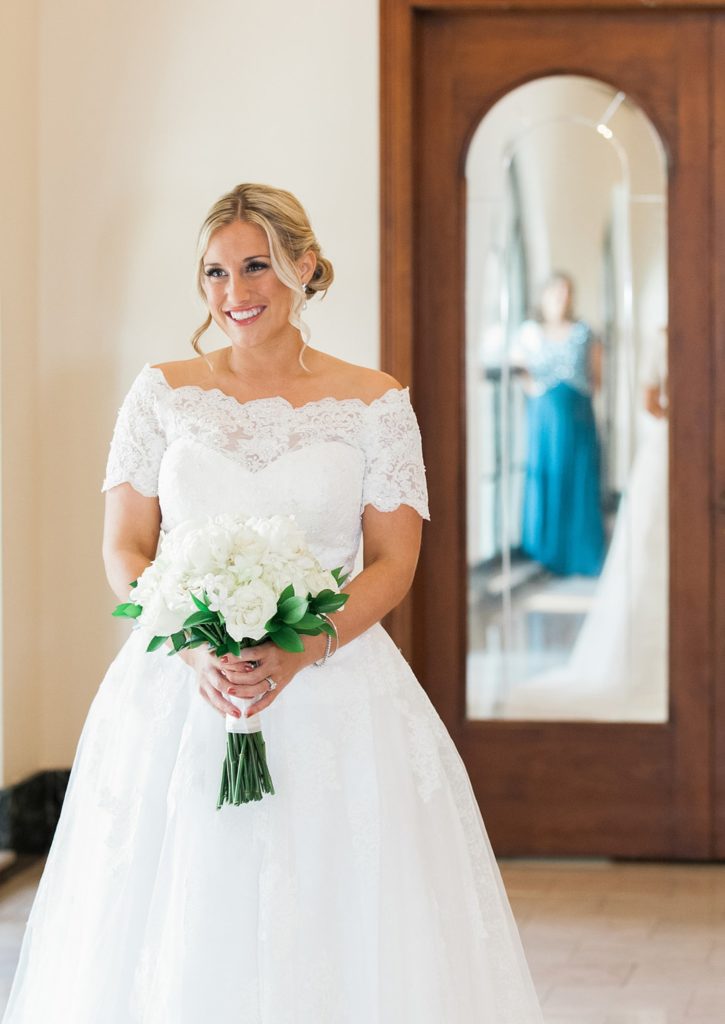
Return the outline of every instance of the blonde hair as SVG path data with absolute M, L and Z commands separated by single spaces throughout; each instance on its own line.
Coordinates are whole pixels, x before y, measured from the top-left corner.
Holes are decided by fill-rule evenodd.
M 304 208 L 293 194 L 285 190 L 262 184 L 245 183 L 239 185 L 218 199 L 211 208 L 199 232 L 197 248 L 196 281 L 198 291 L 205 302 L 203 259 L 214 232 L 225 225 L 239 221 L 254 224 L 263 229 L 268 241 L 272 267 L 276 275 L 293 293 L 288 321 L 301 332 L 303 339 L 300 360 L 310 338 L 309 328 L 300 317 L 305 299 L 319 293 L 326 293 L 335 277 L 332 265 L 322 253 Z M 312 251 L 317 259 L 315 269 L 304 290 L 295 264 L 307 251 Z M 199 341 L 212 322 L 211 313 L 191 336 L 191 345 L 198 354 L 203 355 Z

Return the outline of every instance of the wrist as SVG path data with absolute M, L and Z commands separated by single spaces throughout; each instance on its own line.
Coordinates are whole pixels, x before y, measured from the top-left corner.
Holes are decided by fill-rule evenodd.
M 306 666 L 312 665 L 324 657 L 325 652 L 327 645 L 327 636 L 324 632 L 317 635 L 305 637 L 305 650 Z
M 199 648 L 193 648 L 191 649 L 185 649 L 178 652 L 178 656 L 186 664 L 194 670 L 196 666 L 196 659 Z

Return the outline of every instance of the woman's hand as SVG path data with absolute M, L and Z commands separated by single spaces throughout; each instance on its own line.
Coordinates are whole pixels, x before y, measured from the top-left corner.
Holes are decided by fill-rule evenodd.
M 240 698 L 259 698 L 246 711 L 247 718 L 257 714 L 272 703 L 298 672 L 320 658 L 325 650 L 326 636 L 322 634 L 317 636 L 304 636 L 305 651 L 297 653 L 283 650 L 270 641 L 242 650 L 239 657 L 229 654 L 220 659 L 225 692 Z M 278 685 L 271 691 L 269 684 L 270 679 Z
M 197 672 L 200 695 L 221 714 L 240 717 L 241 713 L 235 704 L 225 698 L 225 694 L 247 699 L 260 698 L 247 709 L 247 718 L 270 705 L 298 672 L 322 656 L 326 642 L 326 636 L 304 636 L 305 651 L 298 653 L 284 651 L 269 641 L 254 647 L 243 649 L 239 658 L 231 654 L 218 658 L 205 646 L 180 652 L 180 657 Z M 274 690 L 270 690 L 268 679 L 272 679 L 277 685 Z
M 228 689 L 228 684 L 221 671 L 224 667 L 221 662 L 206 645 L 192 649 L 182 650 L 178 656 L 195 671 L 197 678 L 199 693 L 209 704 L 223 715 L 230 714 L 238 718 L 241 714 L 238 708 L 231 702 L 225 699 L 223 693 Z

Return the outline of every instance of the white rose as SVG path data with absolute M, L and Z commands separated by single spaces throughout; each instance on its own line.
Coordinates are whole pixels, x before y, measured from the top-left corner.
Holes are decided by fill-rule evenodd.
M 265 624 L 275 613 L 277 605 L 277 593 L 261 581 L 257 580 L 241 586 L 223 603 L 221 610 L 226 622 L 227 629 L 232 638 L 238 641 L 246 638 L 258 640 L 266 633 Z
M 180 548 L 180 561 L 187 572 L 202 574 L 211 573 L 228 563 L 233 549 L 233 543 L 231 535 L 225 530 L 218 526 L 210 525 L 209 527 L 192 531 L 183 538 Z
M 143 610 L 137 621 L 141 627 L 149 629 L 154 635 L 163 636 L 168 636 L 181 630 L 188 614 L 186 610 L 173 610 L 168 607 L 160 590 L 156 590 L 148 602 L 143 605 Z

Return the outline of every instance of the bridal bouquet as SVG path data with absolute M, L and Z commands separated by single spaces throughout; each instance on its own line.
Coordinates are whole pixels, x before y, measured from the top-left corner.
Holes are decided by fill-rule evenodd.
M 325 571 L 308 548 L 304 535 L 291 515 L 252 519 L 225 513 L 205 520 L 184 522 L 164 535 L 155 559 L 131 586 L 131 600 L 117 606 L 113 615 L 130 618 L 153 634 L 147 650 L 152 652 L 171 640 L 170 655 L 205 644 L 219 657 L 229 653 L 239 656 L 240 650 L 270 640 L 285 651 L 304 651 L 302 635 L 336 634 L 328 616 L 343 606 L 349 595 L 337 592 L 345 580 L 341 569 Z M 264 793 L 274 794 L 258 714 L 250 719 L 226 715 L 227 743 L 217 810 L 226 802 L 237 805 L 262 798 Z M 260 698 L 229 698 L 242 710 Z

